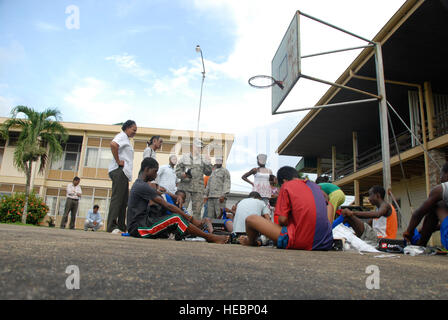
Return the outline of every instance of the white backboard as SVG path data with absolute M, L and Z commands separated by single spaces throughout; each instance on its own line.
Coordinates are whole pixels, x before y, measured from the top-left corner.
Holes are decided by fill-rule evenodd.
M 299 78 L 301 73 L 300 62 L 300 35 L 299 37 L 300 15 L 298 10 L 294 16 L 286 32 L 272 61 L 272 68 L 271 72 L 274 79 L 278 81 L 282 81 L 284 88 L 282 89 L 277 85 L 272 86 L 272 115 L 276 112 Z

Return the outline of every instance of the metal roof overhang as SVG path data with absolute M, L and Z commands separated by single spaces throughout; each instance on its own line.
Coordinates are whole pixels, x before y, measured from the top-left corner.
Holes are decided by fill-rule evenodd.
M 440 93 L 447 93 L 448 55 L 448 48 L 445 44 L 448 40 L 448 0 L 431 0 L 423 1 L 409 0 L 397 12 L 373 40 L 382 43 L 385 79 L 420 84 L 431 80 L 433 91 Z M 331 157 L 331 147 L 336 145 L 338 154 L 352 154 L 352 132 L 356 131 L 358 135 L 359 152 L 372 146 L 380 144 L 378 102 L 311 110 L 278 148 L 277 152 L 281 155 L 327 158 Z M 375 63 L 372 49 L 368 48 L 363 50 L 355 60 L 336 82 L 377 94 L 376 82 L 354 78 L 350 74 L 350 69 L 358 75 L 375 78 Z M 386 84 L 386 90 L 387 100 L 397 109 L 402 118 L 409 121 L 408 91 L 416 88 Z M 326 104 L 367 98 L 357 93 L 331 87 L 316 105 Z M 405 131 L 405 127 L 394 118 L 394 129 L 396 134 Z

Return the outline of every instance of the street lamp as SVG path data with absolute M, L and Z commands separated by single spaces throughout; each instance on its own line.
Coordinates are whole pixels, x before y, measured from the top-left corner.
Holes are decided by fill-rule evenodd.
M 199 108 L 197 126 L 197 133 L 199 136 L 199 127 L 201 110 L 202 98 L 203 86 L 205 78 L 205 68 L 202 50 L 200 46 L 198 44 L 196 47 L 196 52 L 200 53 L 201 55 L 202 64 L 203 68 L 202 75 L 201 89 L 200 94 Z

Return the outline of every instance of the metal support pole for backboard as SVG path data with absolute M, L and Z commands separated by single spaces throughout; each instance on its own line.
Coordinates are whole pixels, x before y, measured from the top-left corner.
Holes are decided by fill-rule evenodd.
M 346 89 L 351 91 L 363 94 L 369 96 L 379 99 L 382 98 L 378 95 L 376 95 L 362 90 L 332 82 L 328 81 L 302 74 L 300 74 L 300 77 L 303 78 L 313 81 L 323 83 L 328 85 L 337 87 L 342 89 Z
M 323 24 L 340 31 L 348 34 L 352 36 L 365 41 L 372 44 L 374 44 L 376 43 L 370 40 L 353 33 L 341 28 L 329 23 L 312 16 L 305 13 L 299 10 L 299 14 Z
M 343 52 L 347 51 L 360 49 L 364 49 L 368 47 L 372 47 L 373 45 L 370 44 L 365 46 L 360 46 L 347 48 L 334 50 L 323 52 L 313 54 L 305 55 L 300 57 L 301 59 L 313 57 L 330 54 Z
M 383 186 L 386 191 L 391 189 L 391 178 L 390 155 L 388 124 L 387 111 L 387 105 L 385 83 L 384 72 L 384 68 L 382 56 L 382 48 L 380 43 L 375 43 L 375 63 L 376 67 L 377 83 L 378 93 L 380 97 L 379 104 L 380 127 L 381 139 L 382 152 L 383 166 Z M 387 192 L 386 193 L 386 197 L 388 197 Z
M 371 99 L 367 99 L 351 101 L 336 103 L 331 104 L 319 105 L 312 107 L 294 109 L 283 111 L 277 111 L 276 110 L 275 115 L 289 113 L 303 111 L 316 109 L 320 109 L 333 107 L 350 105 L 357 104 L 372 102 L 378 101 L 378 98 L 369 98 Z

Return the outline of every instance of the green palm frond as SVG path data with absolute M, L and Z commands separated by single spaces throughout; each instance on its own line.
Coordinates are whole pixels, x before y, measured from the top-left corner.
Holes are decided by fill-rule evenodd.
M 42 112 L 38 112 L 26 106 L 19 105 L 12 109 L 11 114 L 11 119 L 6 120 L 0 129 L 1 135 L 7 139 L 12 128 L 20 130 L 17 145 L 14 154 L 14 165 L 19 169 L 23 171 L 28 167 L 28 163 L 41 160 L 39 171 L 43 171 L 50 157 L 57 159 L 62 155 L 63 151 L 61 143 L 67 141 L 68 137 L 68 131 L 58 122 L 62 120 L 60 110 L 53 108 L 48 108 Z M 24 115 L 24 118 L 18 118 L 19 115 Z M 43 147 L 44 144 L 48 147 Z

